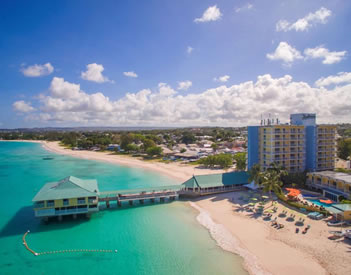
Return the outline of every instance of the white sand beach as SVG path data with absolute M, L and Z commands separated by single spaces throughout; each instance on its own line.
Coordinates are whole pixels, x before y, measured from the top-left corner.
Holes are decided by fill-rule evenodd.
M 299 233 L 294 233 L 297 227 L 294 222 L 290 222 L 283 218 L 277 217 L 279 223 L 284 224 L 285 228 L 277 229 L 272 226 L 270 221 L 266 221 L 242 209 L 243 202 L 239 199 L 243 192 L 236 192 L 210 196 L 197 199 L 188 204 L 199 211 L 197 220 L 208 229 L 212 237 L 223 249 L 240 255 L 244 258 L 246 269 L 252 274 L 282 274 L 286 275 L 335 274 L 351 274 L 351 266 L 350 262 L 351 244 L 344 241 L 337 241 L 328 239 L 328 230 L 339 230 L 327 226 L 325 221 L 317 221 L 309 219 L 304 215 L 292 210 L 288 209 L 289 213 L 293 213 L 298 217 L 304 217 L 305 221 Z M 98 152 L 84 151 L 73 151 L 62 147 L 56 142 L 41 142 L 47 150 L 60 154 L 71 155 L 71 156 L 148 169 L 167 175 L 182 182 L 195 174 L 221 173 L 225 171 L 217 170 L 202 169 L 177 163 L 168 164 L 150 161 L 144 161 L 131 157 Z M 282 210 L 287 208 L 281 204 L 277 204 L 279 210 L 272 216 L 276 218 Z M 305 235 L 300 232 L 308 225 L 312 226 Z M 270 203 L 264 207 L 270 210 Z
M 107 162 L 131 167 L 135 167 L 145 169 L 152 170 L 156 172 L 164 174 L 177 180 L 181 183 L 188 179 L 194 175 L 198 175 L 214 173 L 220 173 L 232 171 L 230 169 L 226 170 L 218 169 L 205 169 L 199 168 L 195 166 L 182 164 L 178 162 L 168 163 L 164 163 L 156 161 L 144 161 L 139 158 L 123 155 L 117 155 L 110 152 L 98 152 L 83 150 L 75 150 L 67 149 L 59 145 L 59 142 L 47 142 L 43 141 L 42 144 L 46 150 L 56 153 L 73 156 L 75 157 L 94 160 Z
M 277 217 L 277 221 L 285 226 L 281 229 L 277 229 L 272 226 L 270 221 L 265 221 L 261 216 L 257 217 L 251 212 L 244 211 L 241 206 L 243 202 L 237 199 L 245 192 L 232 192 L 234 193 L 219 194 L 196 200 L 197 208 L 204 215 L 209 215 L 213 221 L 212 226 L 217 225 L 221 225 L 232 234 L 233 240 L 223 239 L 218 236 L 218 228 L 212 232 L 210 227 L 211 235 L 215 238 L 224 249 L 238 253 L 245 259 L 246 267 L 252 274 L 264 273 L 279 274 L 300 274 L 351 274 L 350 254 L 351 252 L 351 242 L 347 242 L 342 239 L 338 241 L 327 239 L 330 235 L 328 230 L 340 230 L 340 228 L 334 228 L 328 227 L 325 221 L 321 221 L 311 220 L 302 214 L 285 207 L 281 204 L 277 204 L 278 210 L 274 213 L 272 218 Z M 296 216 L 295 221 L 289 221 L 283 218 L 277 216 L 284 209 Z M 301 217 L 305 218 L 304 226 L 295 226 L 295 222 Z M 305 235 L 301 233 L 308 224 L 311 227 Z M 264 207 L 269 209 L 272 207 L 270 202 Z M 299 227 L 299 233 L 294 232 Z

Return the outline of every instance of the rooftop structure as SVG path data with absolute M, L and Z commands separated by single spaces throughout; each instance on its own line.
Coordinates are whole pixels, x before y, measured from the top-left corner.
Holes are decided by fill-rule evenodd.
M 45 184 L 33 198 L 35 215 L 37 217 L 42 217 L 46 218 L 54 216 L 62 217 L 63 215 L 90 214 L 88 213 L 98 211 L 98 200 L 99 190 L 96 180 L 85 180 L 70 176 L 56 182 L 50 182 Z
M 324 196 L 329 198 L 335 201 L 339 201 L 342 196 L 347 199 L 351 197 L 351 175 L 344 173 L 329 171 L 324 171 L 320 172 L 312 172 L 307 174 L 308 178 L 306 183 L 313 188 L 318 190 L 322 190 Z
M 188 192 L 194 195 L 204 195 L 212 193 L 228 192 L 230 190 L 234 191 L 243 186 L 248 184 L 248 176 L 247 172 L 241 171 L 243 172 L 234 172 L 218 174 L 199 175 L 191 177 L 189 180 L 185 181 L 182 185 L 183 190 Z
M 267 123 L 261 121 L 261 126 L 248 126 L 248 166 L 249 170 L 254 164 L 260 164 L 263 170 L 267 169 L 273 162 L 285 167 L 290 172 L 301 172 L 305 170 L 312 171 L 333 170 L 335 165 L 336 139 L 335 141 L 336 127 L 333 125 L 316 125 L 316 115 L 308 113 L 301 113 L 290 115 L 290 124 L 280 124 L 278 119 L 268 119 Z

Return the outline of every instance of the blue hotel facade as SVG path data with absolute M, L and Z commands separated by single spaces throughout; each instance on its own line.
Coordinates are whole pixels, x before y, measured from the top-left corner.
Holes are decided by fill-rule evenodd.
M 260 164 L 262 171 L 266 169 L 274 162 L 285 167 L 290 172 L 314 171 L 333 170 L 335 165 L 336 143 L 335 137 L 337 128 L 333 125 L 316 125 L 316 115 L 308 113 L 300 113 L 290 115 L 290 124 L 274 124 L 274 120 L 268 120 L 267 125 L 253 126 L 248 126 L 248 170 L 255 164 Z

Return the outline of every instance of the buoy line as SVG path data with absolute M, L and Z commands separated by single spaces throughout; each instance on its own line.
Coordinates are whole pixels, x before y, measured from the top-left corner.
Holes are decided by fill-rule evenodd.
M 95 249 L 71 249 L 63 250 L 51 251 L 37 252 L 33 250 L 30 248 L 29 247 L 26 241 L 26 237 L 30 232 L 29 230 L 22 236 L 23 244 L 27 250 L 36 256 L 52 254 L 69 253 L 75 253 L 79 252 L 84 253 L 116 253 L 118 252 L 117 250 Z

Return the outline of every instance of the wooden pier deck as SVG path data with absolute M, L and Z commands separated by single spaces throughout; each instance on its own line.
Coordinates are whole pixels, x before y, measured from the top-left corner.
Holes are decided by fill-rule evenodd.
M 142 205 L 145 200 L 149 200 L 154 203 L 156 199 L 159 199 L 161 202 L 167 199 L 174 200 L 179 197 L 179 192 L 181 189 L 181 185 L 173 185 L 171 186 L 165 186 L 149 188 L 134 189 L 107 191 L 100 192 L 99 198 L 99 202 L 106 202 L 106 205 L 108 208 L 111 201 L 116 201 L 118 206 L 121 206 L 123 201 L 128 201 L 131 206 L 135 201 L 139 201 Z

